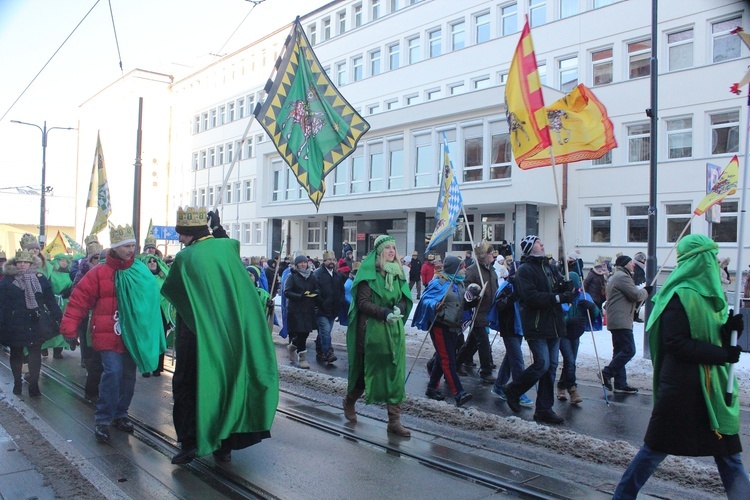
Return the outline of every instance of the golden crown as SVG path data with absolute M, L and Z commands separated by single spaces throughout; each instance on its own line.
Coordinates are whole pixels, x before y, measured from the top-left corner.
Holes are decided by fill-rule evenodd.
M 23 249 L 25 250 L 18 250 L 15 257 L 17 262 L 32 262 L 34 258 L 34 256 L 33 252 Z
M 144 244 L 144 248 L 147 246 L 151 246 L 155 247 L 156 245 L 156 239 L 154 235 L 152 234 L 148 234 L 145 239 Z
M 117 227 L 111 226 L 110 229 L 110 246 L 114 248 L 118 246 L 123 245 L 130 242 L 135 243 L 135 234 L 133 228 L 129 225 L 126 224 L 124 227 L 118 225 Z
M 33 247 L 36 248 L 40 248 L 37 237 L 29 233 L 25 233 L 22 237 L 20 241 L 21 248 L 25 250 Z
M 198 227 L 207 225 L 207 213 L 205 207 L 187 207 L 184 209 L 179 206 L 177 213 L 177 221 L 176 226 L 181 227 Z
M 85 245 L 89 245 L 91 243 L 99 243 L 98 238 L 96 234 L 91 234 L 84 239 Z

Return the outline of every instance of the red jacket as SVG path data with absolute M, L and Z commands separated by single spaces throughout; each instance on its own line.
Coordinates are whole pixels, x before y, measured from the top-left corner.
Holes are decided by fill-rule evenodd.
M 420 270 L 422 285 L 427 286 L 434 276 L 435 268 L 434 261 L 425 261 Z
M 120 335 L 115 333 L 115 321 L 114 316 L 118 309 L 115 287 L 115 271 L 129 268 L 133 264 L 134 256 L 126 261 L 118 259 L 110 251 L 104 264 L 96 266 L 87 273 L 74 288 L 66 308 L 60 327 L 61 334 L 67 338 L 76 338 L 78 325 L 87 318 L 89 311 L 93 309 L 90 324 L 90 328 L 93 348 L 97 351 L 113 351 L 119 353 L 125 353 L 126 349 Z

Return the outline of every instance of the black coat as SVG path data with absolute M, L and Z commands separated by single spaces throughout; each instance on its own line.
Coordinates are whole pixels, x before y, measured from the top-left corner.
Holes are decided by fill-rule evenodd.
M 340 273 L 334 270 L 332 274 L 323 266 L 313 273 L 315 279 L 319 290 L 319 295 L 316 302 L 317 306 L 316 315 L 330 318 L 334 318 L 338 316 L 345 300 L 344 295 L 344 285 L 346 278 Z
M 562 307 L 556 300 L 556 296 L 559 292 L 557 286 L 562 279 L 554 267 L 550 266 L 547 257 L 525 256 L 516 274 L 514 284 L 519 306 L 519 310 L 524 336 L 533 339 L 546 339 L 566 336 L 566 328 Z
M 317 324 L 315 312 L 317 297 L 304 297 L 305 291 L 315 294 L 319 293 L 316 277 L 312 274 L 306 279 L 298 272 L 296 268 L 292 268 L 291 272 L 285 281 L 284 291 L 284 295 L 287 300 L 287 322 L 286 327 L 288 332 L 293 333 L 310 332 L 317 328 Z
M 422 261 L 418 258 L 412 257 L 412 258 L 409 264 L 409 281 L 412 282 L 421 280 L 421 273 Z
M 24 346 L 43 343 L 38 330 L 39 318 L 36 310 L 27 309 L 23 290 L 13 284 L 17 270 L 14 265 L 14 261 L 8 261 L 5 268 L 6 273 L 0 282 L 0 343 L 7 346 Z M 55 299 L 50 283 L 44 275 L 38 272 L 36 274 L 42 289 L 42 293 L 37 295 L 36 299 L 40 306 L 44 304 L 58 322 L 62 319 L 62 313 Z
M 492 307 L 494 302 L 494 298 L 498 288 L 498 279 L 493 267 L 488 267 L 476 262 L 466 269 L 466 277 L 463 284 L 467 287 L 471 284 L 476 284 L 481 287 L 484 282 L 486 285 L 484 293 L 480 302 L 474 306 L 478 308 L 473 328 L 483 328 L 489 325 L 487 315 Z
M 742 452 L 739 435 L 724 436 L 721 440 L 710 428 L 708 414 L 701 386 L 699 364 L 718 365 L 727 362 L 728 352 L 724 348 L 691 338 L 689 319 L 679 298 L 675 294 L 660 317 L 662 346 L 664 354 L 654 407 L 644 441 L 652 449 L 668 454 L 684 456 L 726 456 Z

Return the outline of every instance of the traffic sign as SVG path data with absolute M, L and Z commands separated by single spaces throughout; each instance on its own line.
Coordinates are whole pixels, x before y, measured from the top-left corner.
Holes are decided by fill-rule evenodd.
M 177 241 L 179 240 L 179 234 L 175 230 L 174 226 L 152 226 L 152 233 L 156 239 L 164 240 Z

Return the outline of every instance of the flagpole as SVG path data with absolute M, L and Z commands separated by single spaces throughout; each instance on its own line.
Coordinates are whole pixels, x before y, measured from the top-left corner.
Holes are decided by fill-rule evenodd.
M 674 251 L 677 245 L 686 231 L 691 225 L 692 222 L 696 215 L 694 212 L 693 214 L 677 238 L 674 244 L 660 266 L 655 274 L 653 279 L 649 285 L 653 287 L 657 281 L 658 277 L 665 266 L 667 261 Z
M 742 186 L 739 219 L 738 249 L 737 264 L 737 277 L 735 281 L 734 312 L 739 314 L 741 302 L 741 296 L 740 291 L 743 260 L 743 247 L 745 227 L 746 204 L 748 180 L 748 150 L 750 147 L 750 85 L 748 85 L 747 119 L 746 130 L 745 153 L 745 161 L 743 166 L 742 181 Z M 731 364 L 729 368 L 726 392 L 725 395 L 725 403 L 729 406 L 732 401 L 734 386 L 734 372 L 735 364 Z M 738 332 L 734 329 L 731 334 L 730 346 L 737 346 Z
M 222 203 L 223 197 L 223 192 L 228 182 L 232 172 L 241 154 L 242 149 L 247 138 L 251 125 L 254 123 L 255 115 L 251 113 L 250 119 L 243 134 L 242 138 L 239 144 L 238 151 L 233 156 L 232 162 L 224 179 L 217 196 L 213 209 L 214 213 Z
M 552 146 L 549 147 L 551 163 L 551 170 L 553 174 L 554 183 L 558 212 L 560 236 L 563 253 L 562 260 L 563 260 L 565 273 L 564 280 L 568 282 L 569 267 L 567 262 L 565 246 L 564 225 L 562 207 L 560 199 L 559 190 L 556 174 L 556 169 L 555 158 Z

